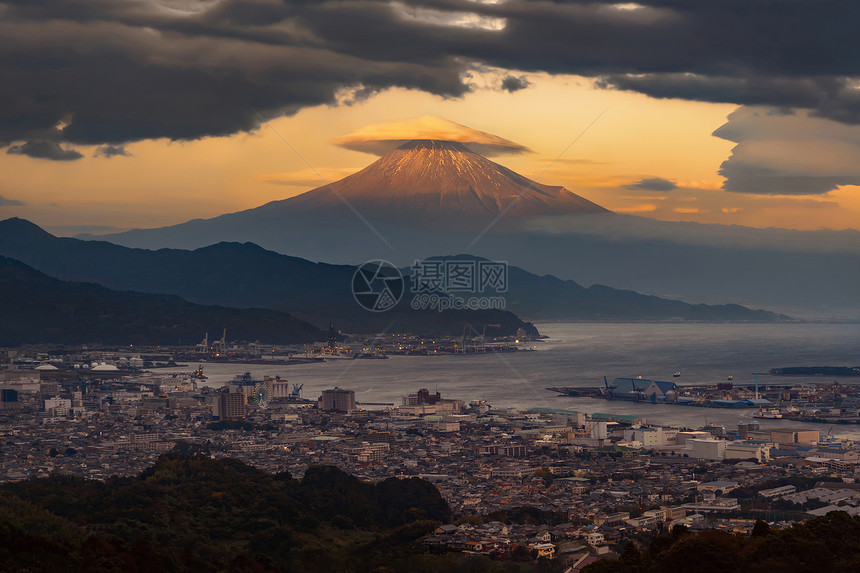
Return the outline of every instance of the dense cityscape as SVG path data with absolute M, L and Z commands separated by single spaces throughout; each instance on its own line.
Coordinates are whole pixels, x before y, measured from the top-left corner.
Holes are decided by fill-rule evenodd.
M 778 529 L 836 510 L 860 515 L 860 450 L 852 441 L 789 421 L 764 430 L 755 421 L 732 427 L 714 424 L 692 429 L 651 424 L 643 417 L 546 408 L 516 409 L 479 401 L 469 402 L 422 388 L 405 388 L 400 405 L 357 405 L 353 389 L 333 387 L 310 399 L 303 397 L 301 385 L 278 377 L 257 379 L 249 372 L 220 387 L 206 386 L 203 366 L 180 374 L 142 370 L 145 355 L 77 350 L 76 354 L 61 355 L 6 351 L 6 365 L 0 372 L 2 391 L 0 480 L 5 483 L 61 475 L 97 480 L 141 474 L 167 452 L 190 450 L 214 459 L 234 458 L 273 475 L 284 471 L 299 478 L 313 466 L 334 466 L 365 481 L 418 477 L 434 484 L 453 512 L 453 522 L 441 524 L 421 541 L 426 552 L 459 552 L 509 560 L 517 548 L 537 559 L 554 559 L 576 570 L 598 558 L 619 555 L 628 539 L 646 539 L 675 527 L 749 534 L 759 519 Z M 840 400 L 857 408 L 858 392 L 847 385 Z

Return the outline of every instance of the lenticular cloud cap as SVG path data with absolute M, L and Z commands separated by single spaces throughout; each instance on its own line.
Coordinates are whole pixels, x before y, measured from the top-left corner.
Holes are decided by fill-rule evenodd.
M 429 140 L 450 141 L 463 144 L 473 151 L 485 156 L 519 154 L 530 150 L 526 147 L 507 139 L 434 116 L 423 116 L 411 118 L 368 124 L 346 135 L 333 139 L 332 143 L 351 150 L 375 154 L 380 156 L 412 140 Z

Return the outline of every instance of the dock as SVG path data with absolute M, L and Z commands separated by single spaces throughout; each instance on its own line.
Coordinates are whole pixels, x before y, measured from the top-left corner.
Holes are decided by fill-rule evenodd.
M 607 380 L 602 386 L 551 387 L 545 388 L 562 396 L 594 398 L 608 400 L 712 408 L 757 410 L 755 417 L 817 423 L 842 424 L 860 424 L 860 382 L 845 383 L 783 384 L 746 384 L 740 385 L 729 383 L 686 385 L 680 386 L 675 383 L 636 378 L 617 378 L 610 384 Z

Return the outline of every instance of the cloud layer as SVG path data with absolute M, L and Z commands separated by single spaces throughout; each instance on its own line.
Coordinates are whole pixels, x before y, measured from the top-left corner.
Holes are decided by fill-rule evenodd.
M 97 148 L 94 156 L 98 156 L 106 158 L 110 158 L 118 156 L 123 156 L 127 157 L 132 155 L 124 146 L 120 145 L 109 144 Z
M 82 154 L 72 149 L 67 149 L 55 141 L 29 141 L 19 145 L 12 145 L 7 150 L 7 154 L 14 155 L 23 155 L 34 158 L 61 161 L 73 161 L 82 158 Z
M 26 204 L 16 199 L 11 199 L 0 196 L 0 207 L 17 206 L 23 206 Z
M 663 178 L 656 177 L 654 178 L 643 178 L 636 182 L 624 186 L 627 190 L 642 191 L 649 191 L 666 192 L 674 190 L 678 188 L 677 184 L 670 180 Z
M 737 143 L 731 155 L 720 167 L 720 174 L 726 178 L 722 189 L 733 192 L 778 195 L 810 195 L 827 193 L 843 185 L 860 185 L 860 128 L 813 116 L 807 112 L 786 114 L 783 110 L 744 107 L 729 115 L 728 122 L 714 132 L 715 136 Z
M 375 123 L 364 126 L 346 135 L 333 140 L 334 144 L 353 150 L 382 155 L 411 140 L 427 139 L 460 142 L 474 151 L 486 156 L 505 154 L 517 154 L 530 150 L 526 147 L 509 140 L 447 120 L 433 116 L 423 116 L 421 117 Z
M 193 139 L 255 129 L 259 120 L 334 101 L 339 90 L 352 87 L 361 95 L 398 85 L 451 97 L 468 92 L 467 71 L 480 66 L 531 72 L 578 74 L 597 79 L 602 85 L 661 97 L 809 109 L 815 115 L 847 123 L 860 123 L 859 60 L 860 38 L 855 29 L 860 17 L 860 3 L 799 0 L 693 2 L 677 0 L 654 0 L 646 5 L 597 1 L 537 1 L 475 2 L 467 0 L 420 0 L 393 2 L 386 0 L 127 0 L 0 0 L 0 145 L 18 143 L 23 154 L 50 159 L 71 159 L 71 154 L 55 153 L 61 144 L 117 145 L 148 138 Z M 511 75 L 497 88 L 512 91 L 526 87 L 527 79 Z M 44 152 L 46 141 L 59 146 Z

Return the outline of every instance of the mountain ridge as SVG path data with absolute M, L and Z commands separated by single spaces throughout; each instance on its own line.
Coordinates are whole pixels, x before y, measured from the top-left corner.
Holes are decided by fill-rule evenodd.
M 345 331 L 361 320 L 381 331 L 397 316 L 386 313 L 359 313 L 350 288 L 355 266 L 317 263 L 267 250 L 255 244 L 222 242 L 192 251 L 176 249 L 146 250 L 125 247 L 106 242 L 59 238 L 22 219 L 0 220 L 0 254 L 20 259 L 46 273 L 66 279 L 94 281 L 112 288 L 175 294 L 194 302 L 230 306 L 261 306 L 285 311 L 321 326 L 327 325 L 330 319 L 340 320 Z M 773 321 L 782 318 L 766 311 L 755 311 L 738 306 L 694 305 L 597 285 L 586 288 L 573 281 L 565 281 L 552 276 L 541 277 L 509 265 L 510 275 L 506 314 L 497 312 L 488 324 L 507 320 L 516 331 L 515 313 L 534 319 L 647 320 Z M 473 322 L 486 315 L 472 314 Z M 440 319 L 438 311 L 427 318 Z M 457 255 L 467 259 L 473 255 Z
M 205 332 L 227 327 L 233 337 L 240 340 L 262 339 L 272 343 L 302 343 L 325 339 L 325 332 L 286 313 L 262 309 L 237 309 L 218 306 L 193 304 L 175 295 L 156 294 L 114 290 L 92 283 L 64 281 L 49 276 L 15 259 L 0 255 L 0 347 L 39 343 L 75 344 L 79 343 L 168 345 L 178 343 L 184 339 L 187 345 Z

